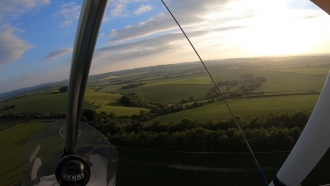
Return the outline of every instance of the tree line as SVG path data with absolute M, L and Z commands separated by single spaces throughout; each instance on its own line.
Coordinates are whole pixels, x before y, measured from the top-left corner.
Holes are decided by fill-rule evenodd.
M 159 102 L 152 101 L 142 97 L 137 94 L 133 92 L 126 94 L 125 96 L 124 94 L 120 100 L 120 103 L 124 105 L 124 106 L 133 107 L 138 107 L 150 109 L 148 112 L 144 111 L 141 111 L 139 115 L 132 116 L 135 120 L 142 121 L 146 121 L 154 118 L 159 116 L 169 114 L 199 107 L 216 102 L 221 100 L 218 98 L 216 98 L 220 100 L 213 99 L 207 100 L 198 101 L 194 96 L 190 96 L 187 101 L 183 99 L 181 102 L 173 104 L 163 104 Z M 191 104 L 183 104 L 190 102 L 191 102 Z
M 120 88 L 123 89 L 129 89 L 138 87 L 142 86 L 146 84 L 145 82 L 138 82 L 140 83 L 135 83 L 126 85 Z
M 233 120 L 223 121 L 215 121 L 201 122 L 188 119 L 184 119 L 179 122 L 161 123 L 157 121 L 149 124 L 145 124 L 138 120 L 134 120 L 135 116 L 130 117 L 126 116 L 115 116 L 113 113 L 108 115 L 104 112 L 100 114 L 96 114 L 93 120 L 87 122 L 104 134 L 113 145 L 118 146 L 171 150 L 179 150 L 196 151 L 200 150 L 207 151 L 247 151 L 246 145 L 239 130 L 237 128 Z M 269 114 L 268 116 L 258 117 L 248 122 L 237 116 L 237 118 L 252 148 L 257 151 L 274 151 L 291 150 L 298 139 L 310 115 L 310 112 L 303 111 L 290 114 Z
M 264 82 L 266 82 L 266 77 L 254 77 L 254 75 L 250 74 L 246 74 L 241 76 L 240 80 L 223 81 L 217 82 L 217 86 L 221 87 L 225 87 L 225 89 L 221 88 L 223 89 L 223 96 L 225 96 L 225 98 L 232 98 L 240 96 L 251 93 L 256 89 L 261 87 Z M 207 99 L 210 99 L 219 97 L 220 95 L 216 87 L 212 87 L 208 92 L 206 96 Z M 233 87 L 235 87 L 234 91 Z
M 112 113 L 108 114 L 104 112 L 97 114 L 95 110 L 91 109 L 84 109 L 82 112 L 81 121 L 86 122 L 97 129 L 106 136 L 111 143 L 116 146 L 170 150 L 203 151 L 247 151 L 246 145 L 233 119 L 226 121 L 214 121 L 201 122 L 194 120 L 184 119 L 179 122 L 160 123 L 158 120 L 145 125 L 141 120 L 140 115 L 126 116 L 117 116 Z M 271 114 L 254 118 L 250 121 L 245 121 L 240 117 L 236 118 L 239 122 L 252 148 L 257 151 L 268 151 L 291 150 L 299 137 L 310 116 L 310 112 L 302 111 L 289 114 Z M 10 113 L 0 115 L 0 118 L 24 118 L 43 119 L 54 118 L 65 119 L 65 113 L 55 112 L 50 113 L 28 112 L 23 113 Z

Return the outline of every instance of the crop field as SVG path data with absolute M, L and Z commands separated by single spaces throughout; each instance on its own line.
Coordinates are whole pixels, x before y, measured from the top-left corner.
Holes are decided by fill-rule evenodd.
M 95 111 L 99 113 L 103 111 L 107 113 L 113 113 L 120 116 L 121 115 L 132 115 L 137 114 L 142 110 L 143 110 L 147 111 L 148 109 L 129 107 L 125 107 L 120 104 L 120 98 L 123 96 L 119 94 L 114 94 L 101 92 L 97 92 L 93 89 L 90 88 L 86 90 L 85 95 L 85 102 L 94 106 L 96 106 Z
M 271 113 L 279 114 L 284 113 L 292 113 L 298 111 L 307 110 L 311 111 L 314 107 L 319 96 L 320 95 L 293 95 L 291 96 L 265 97 L 261 98 L 238 99 L 232 100 L 228 100 L 228 103 L 231 108 L 236 116 L 241 116 L 244 120 L 249 121 L 253 118 Z M 172 121 L 180 121 L 185 118 L 201 121 L 218 120 L 227 120 L 231 119 L 231 115 L 223 102 L 215 103 L 201 107 L 183 111 L 180 112 L 162 116 L 148 122 L 149 123 L 157 120 L 162 123 L 166 123 Z
M 25 121 L 27 120 L 25 118 L 21 119 L 5 119 L 1 118 L 0 121 L 0 132 L 16 125 Z
M 111 76 L 113 75 L 103 78 L 99 79 L 99 81 L 109 80 L 118 78 L 118 76 Z
M 31 112 L 37 112 L 46 113 L 55 112 L 59 112 L 66 113 L 66 105 L 67 93 L 59 93 L 58 90 L 51 90 L 46 92 L 41 92 L 32 94 L 7 101 L 0 102 L 0 113 L 8 113 Z M 114 112 L 117 115 L 129 115 L 138 114 L 142 110 L 148 110 L 141 108 L 133 108 L 125 107 L 121 106 L 119 102 L 121 97 L 121 94 L 114 94 L 102 92 L 97 92 L 93 89 L 87 89 L 85 95 L 85 103 L 83 104 L 83 108 L 89 108 L 94 109 L 98 112 L 104 111 L 108 113 Z M 4 109 L 6 105 L 16 105 L 16 107 L 11 109 Z
M 0 114 L 5 113 L 10 113 L 31 112 L 38 112 L 45 113 L 56 112 L 60 112 L 65 113 L 67 94 L 68 93 L 61 93 L 60 94 L 58 90 L 50 90 L 50 91 L 35 93 L 7 101 L 4 101 L 0 102 Z M 12 109 L 4 109 L 6 105 L 16 105 L 16 107 Z M 83 107 L 86 108 L 93 108 L 95 107 L 87 104 L 84 104 Z
M 191 96 L 195 96 L 195 98 L 200 99 L 201 99 L 205 98 L 207 93 L 210 88 L 212 88 L 212 85 L 202 84 L 196 84 L 198 85 L 190 84 L 164 84 L 160 85 L 150 86 L 145 86 L 134 88 L 135 89 L 118 90 L 118 92 L 125 93 L 134 92 L 141 96 L 142 96 L 151 100 L 163 102 L 161 103 L 175 103 L 179 102 L 183 99 L 187 99 Z
M 329 71 L 330 67 L 330 63 L 327 63 L 323 64 L 318 64 L 312 65 L 314 64 L 308 65 L 302 65 L 304 66 L 298 65 L 300 66 L 294 65 L 288 65 L 273 67 L 266 67 L 261 69 L 263 70 L 270 71 L 289 72 L 297 73 L 301 74 L 320 75 L 327 75 Z
M 160 82 L 154 81 L 156 82 L 151 82 L 145 86 L 152 86 L 166 84 L 193 84 L 197 85 L 202 84 L 206 84 L 211 85 L 212 83 L 212 82 L 209 76 L 201 75 L 203 76 L 197 77 L 190 77 L 192 78 L 186 77 L 182 77 L 179 79 L 162 79 L 164 80 Z
M 171 78 L 166 78 L 149 81 L 146 82 L 147 84 L 143 86 L 134 88 L 121 90 L 121 85 L 110 85 L 103 87 L 101 87 L 99 91 L 106 92 L 106 91 L 120 93 L 125 93 L 134 92 L 151 100 L 158 101 L 164 103 L 176 103 L 191 96 L 194 96 L 198 99 L 204 99 L 209 90 L 213 85 L 210 78 L 203 73 L 201 74 L 195 74 L 186 76 Z M 255 70 L 225 70 L 223 71 L 213 71 L 212 73 L 216 81 L 223 81 L 240 80 L 240 77 L 245 74 L 251 74 L 257 77 L 266 77 L 267 81 L 261 87 L 253 91 L 255 92 L 265 92 L 265 94 L 273 94 L 295 92 L 317 92 L 321 91 L 327 76 L 323 74 L 319 75 L 287 72 Z M 318 69 L 323 71 L 321 64 Z
M 256 90 L 256 91 L 261 90 L 259 91 L 270 92 L 274 92 L 295 91 L 299 91 L 303 92 L 312 91 L 321 91 L 322 88 L 326 79 L 326 75 L 318 75 L 298 74 L 294 73 L 276 72 L 269 72 L 257 71 L 253 73 L 256 76 L 265 76 L 268 80 L 264 83 L 262 88 Z
M 37 131 L 43 127 L 47 124 L 51 123 L 54 120 L 33 120 L 31 121 L 23 122 L 0 132 L 0 147 L 1 151 L 0 156 L 0 185 L 5 185 L 3 186 L 11 185 L 15 183 L 19 180 L 18 171 L 18 153 L 22 145 Z
M 326 79 L 326 75 L 319 75 L 303 74 L 295 73 L 281 72 L 277 72 L 257 70 L 237 70 L 235 71 L 229 71 L 225 73 L 221 71 L 214 74 L 217 80 L 218 81 L 239 80 L 242 75 L 247 74 L 251 74 L 257 77 L 266 77 L 267 81 L 266 81 L 261 88 L 255 90 L 255 92 L 263 91 L 264 92 L 276 92 L 295 91 L 299 90 L 304 92 L 309 91 L 320 91 L 322 88 Z

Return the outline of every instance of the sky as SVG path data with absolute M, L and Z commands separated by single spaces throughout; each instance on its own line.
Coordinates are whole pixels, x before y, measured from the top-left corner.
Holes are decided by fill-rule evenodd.
M 330 16 L 308 0 L 164 0 L 171 10 L 204 60 L 267 56 L 307 55 L 330 54 Z M 0 0 L 0 93 L 49 82 L 53 82 L 68 79 L 70 70 L 73 47 L 82 1 L 56 0 Z M 94 53 L 90 74 L 96 74 L 132 68 L 193 61 L 199 61 L 183 35 L 163 5 L 160 0 L 110 0 L 102 25 Z

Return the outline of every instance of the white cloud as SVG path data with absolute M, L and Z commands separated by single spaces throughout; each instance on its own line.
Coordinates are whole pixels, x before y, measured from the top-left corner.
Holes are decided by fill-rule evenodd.
M 158 60 L 152 62 L 156 63 L 160 63 L 158 61 L 166 60 L 166 56 L 164 59 L 164 56 L 168 54 L 172 56 L 180 53 L 193 52 L 189 45 L 184 36 L 181 32 L 177 33 L 168 34 L 156 37 L 128 43 L 115 45 L 101 48 L 96 50 L 93 60 L 95 64 L 102 63 L 107 64 L 111 62 L 118 64 L 120 64 L 124 61 L 129 61 L 131 62 L 139 60 L 139 58 L 158 55 L 163 56 L 162 59 L 157 58 Z M 242 27 L 229 27 L 210 31 L 202 31 L 186 32 L 190 39 L 195 39 L 207 36 L 207 35 L 240 28 Z M 194 53 L 193 55 L 189 55 L 193 58 L 195 57 Z M 150 63 L 150 60 L 148 60 L 144 63 Z
M 117 4 L 115 8 L 110 11 L 112 12 L 110 12 L 113 17 L 117 17 L 121 16 L 126 9 L 126 5 L 124 4 Z
M 60 28 L 61 27 L 67 27 L 71 25 L 79 19 L 81 8 L 81 6 L 76 4 L 77 3 L 72 2 L 71 3 L 67 3 L 62 5 L 59 11 L 54 14 L 53 13 L 53 17 L 59 17 L 65 20 L 61 20 Z
M 156 16 L 155 16 L 144 22 L 141 22 L 139 25 L 127 27 L 123 29 L 117 30 L 113 30 L 110 35 L 112 36 L 110 41 L 123 41 L 136 38 L 142 37 L 149 36 L 153 34 L 177 28 L 177 26 L 173 20 L 168 14 L 162 13 Z M 196 22 L 200 22 L 202 20 L 198 18 L 194 19 L 196 20 L 190 19 L 185 19 L 188 17 L 186 17 L 182 19 L 179 19 L 186 24 L 192 24 Z
M 21 39 L 16 35 L 15 34 L 15 28 L 9 25 L 2 25 L 0 28 L 0 67 L 6 64 L 9 64 L 16 61 L 20 59 L 27 50 L 33 47 L 32 45 L 25 41 Z
M 21 14 L 26 13 L 26 12 L 35 8 L 40 7 L 46 5 L 50 3 L 50 0 L 1 0 L 0 3 L 0 14 L 7 16 L 10 16 L 11 18 L 19 16 Z
M 53 51 L 46 56 L 41 59 L 44 59 L 48 61 L 52 61 L 58 59 L 58 58 L 67 54 L 72 53 L 73 49 L 74 48 L 60 48 L 62 49 L 58 49 Z
M 216 13 L 218 10 L 213 7 L 221 6 L 225 4 L 231 0 L 217 1 L 219 0 L 202 0 L 204 1 L 196 0 L 181 0 L 174 3 L 169 2 L 173 5 L 169 7 L 182 26 L 189 26 L 202 24 L 209 20 L 205 17 L 211 13 Z M 146 21 L 142 22 L 138 25 L 133 26 L 112 32 L 109 36 L 112 36 L 111 41 L 123 41 L 131 39 L 149 36 L 153 34 L 170 30 L 177 29 L 177 26 L 172 18 L 167 11 L 152 17 Z
M 125 17 L 134 15 L 133 12 L 130 12 L 126 9 L 128 9 L 128 6 L 135 6 L 136 4 L 147 3 L 150 1 L 148 0 L 111 0 L 111 2 L 109 4 L 107 12 L 105 15 L 104 20 L 106 22 L 115 18 L 120 17 Z M 148 4 L 147 6 L 149 6 Z
M 22 14 L 31 13 L 31 11 L 39 10 L 43 6 L 50 4 L 50 0 L 1 0 L 0 3 L 0 45 L 0 68 L 4 65 L 12 63 L 20 59 L 26 51 L 33 47 L 33 46 L 26 41 L 20 38 L 17 33 L 21 31 L 19 28 L 12 26 L 11 21 L 20 17 Z
M 133 12 L 135 13 L 133 14 L 139 15 L 143 14 L 152 10 L 152 6 L 148 5 L 143 5 L 141 6 Z

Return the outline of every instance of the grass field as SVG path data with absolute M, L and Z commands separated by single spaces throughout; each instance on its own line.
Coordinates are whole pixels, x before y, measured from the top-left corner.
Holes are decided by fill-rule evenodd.
M 190 96 L 194 96 L 199 99 L 204 99 L 209 90 L 213 86 L 210 78 L 204 73 L 172 78 L 167 78 L 148 81 L 145 86 L 129 89 L 121 90 L 121 85 L 111 85 L 100 88 L 100 91 L 104 92 L 108 91 L 112 92 L 123 93 L 134 92 L 151 100 L 158 101 L 165 103 L 175 103 L 187 98 Z M 267 80 L 260 89 L 253 90 L 256 92 L 274 93 L 293 92 L 300 92 L 321 91 L 327 75 L 304 74 L 287 72 L 256 70 L 223 70 L 221 71 L 213 71 L 212 73 L 217 82 L 221 81 L 240 80 L 240 77 L 245 74 L 252 74 L 256 77 L 266 77 Z M 322 66 L 318 66 L 317 70 L 323 70 Z M 306 67 L 298 67 L 302 69 Z
M 195 98 L 200 99 L 201 99 L 205 98 L 208 91 L 212 86 L 213 85 L 201 84 L 161 84 L 163 85 L 145 86 L 139 87 L 131 89 L 122 90 L 118 90 L 118 92 L 125 93 L 134 92 L 143 97 L 150 99 L 150 100 L 159 101 L 163 103 L 175 103 L 179 102 L 183 99 L 187 99 L 191 96 L 195 96 Z
M 304 92 L 309 91 L 320 91 L 322 88 L 326 79 L 326 75 L 319 75 L 297 74 L 293 73 L 277 72 L 266 72 L 261 71 L 257 72 L 254 72 L 255 76 L 264 76 L 267 78 L 267 82 L 264 83 L 262 88 L 256 90 L 256 91 L 273 92 L 295 91 L 300 91 Z
M 21 97 L 8 101 L 4 101 L 0 102 L 0 114 L 4 113 L 8 113 L 31 112 L 39 112 L 43 113 L 56 112 L 60 112 L 65 113 L 66 109 L 66 105 L 67 93 L 61 93 L 60 94 L 58 90 L 51 90 L 49 91 L 36 93 Z M 16 105 L 16 108 L 6 110 L 2 109 L 5 108 L 5 105 Z M 95 107 L 87 104 L 83 104 L 84 109 L 85 108 L 93 108 Z
M 34 112 L 48 113 L 51 112 L 59 112 L 66 113 L 66 105 L 67 93 L 58 93 L 58 90 L 51 90 L 46 92 L 41 92 L 32 94 L 8 101 L 4 101 L 0 102 L 0 114 L 5 113 Z M 85 101 L 82 108 L 89 108 L 94 109 L 98 112 L 104 111 L 108 113 L 114 112 L 117 115 L 129 115 L 138 114 L 142 110 L 146 110 L 148 109 L 139 108 L 125 107 L 120 105 L 119 101 L 122 96 L 119 94 L 113 94 L 102 92 L 97 92 L 93 89 L 87 89 L 85 95 Z M 6 105 L 16 105 L 16 108 L 6 110 L 4 109 Z M 101 107 L 98 106 L 101 105 Z
M 8 186 L 14 184 L 19 180 L 18 173 L 18 153 L 22 145 L 37 131 L 43 127 L 47 124 L 51 123 L 54 120 L 31 120 L 33 121 L 24 122 L 16 125 L 12 127 L 0 132 L 0 147 L 1 151 L 0 156 L 0 185 L 4 186 Z
M 1 118 L 0 121 L 0 132 L 16 125 L 22 122 L 26 121 L 26 119 L 25 118 L 21 119 L 7 119 Z
M 257 116 L 266 115 L 270 113 L 280 114 L 283 113 L 290 113 L 298 111 L 307 110 L 312 110 L 314 107 L 319 96 L 320 95 L 294 95 L 290 96 L 286 96 L 270 97 L 258 98 L 242 99 L 228 100 L 228 103 L 231 108 L 236 116 L 241 116 L 244 120 L 249 121 Z M 231 119 L 231 115 L 223 102 L 219 102 L 201 107 L 167 115 L 162 116 L 157 118 L 153 120 L 147 121 L 150 123 L 157 120 L 158 121 L 166 123 L 172 121 L 180 121 L 185 118 L 201 121 L 218 120 L 226 120 Z
M 330 63 L 326 63 L 324 64 L 306 65 L 298 65 L 300 66 L 294 65 L 285 65 L 268 67 L 262 68 L 262 70 L 273 71 L 288 72 L 292 72 L 302 74 L 321 75 L 327 75 L 329 71 L 330 67 Z
M 322 88 L 326 79 L 326 75 L 319 75 L 303 74 L 295 73 L 266 71 L 260 70 L 237 70 L 235 71 L 221 71 L 214 73 L 217 81 L 223 81 L 239 79 L 242 75 L 247 74 L 251 74 L 257 77 L 266 77 L 267 81 L 263 83 L 262 88 L 254 90 L 257 92 L 261 91 L 268 92 L 273 92 L 296 91 L 320 91 Z
M 99 81 L 110 80 L 118 78 L 118 76 L 111 76 L 113 75 L 103 78 L 99 79 Z
M 85 95 L 85 102 L 89 102 L 88 103 L 98 107 L 94 110 L 99 113 L 103 111 L 107 113 L 111 113 L 111 112 L 119 116 L 124 115 L 128 115 L 128 116 L 136 114 L 139 114 L 140 111 L 143 110 L 147 111 L 148 109 L 129 107 L 125 107 L 120 104 L 120 100 L 122 96 L 123 95 L 118 94 L 114 94 L 102 92 L 97 92 L 93 89 L 90 88 L 86 90 Z

